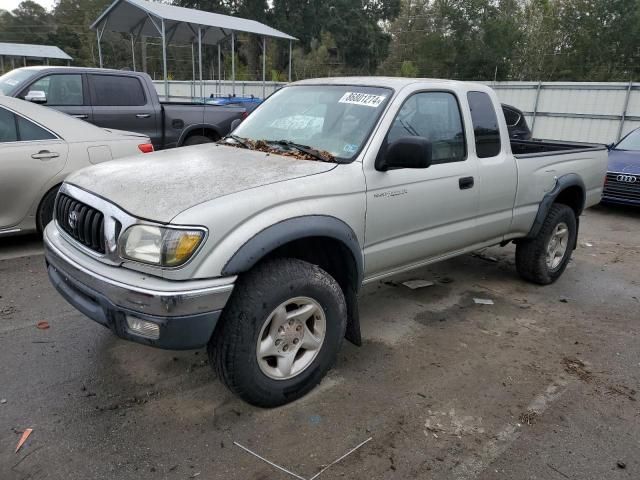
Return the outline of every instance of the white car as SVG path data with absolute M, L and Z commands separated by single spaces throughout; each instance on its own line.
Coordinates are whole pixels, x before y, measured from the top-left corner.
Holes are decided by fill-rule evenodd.
M 114 159 L 154 151 L 148 137 L 137 133 L 103 129 L 55 110 L 10 97 L 0 96 L 0 236 L 42 230 L 52 218 L 54 201 L 60 185 L 69 174 L 84 167 Z

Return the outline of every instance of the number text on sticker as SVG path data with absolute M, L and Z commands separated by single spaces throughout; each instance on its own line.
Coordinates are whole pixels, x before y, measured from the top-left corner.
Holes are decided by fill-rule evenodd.
M 385 96 L 370 94 L 354 92 L 346 92 L 339 101 L 339 103 L 346 103 L 367 106 L 371 107 L 376 108 L 382 104 L 385 99 Z

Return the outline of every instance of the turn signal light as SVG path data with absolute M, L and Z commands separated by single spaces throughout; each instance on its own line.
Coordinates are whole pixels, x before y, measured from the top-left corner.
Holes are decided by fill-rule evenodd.
M 150 153 L 154 152 L 154 148 L 152 144 L 150 143 L 144 143 L 146 144 L 142 144 L 138 145 L 139 150 L 143 153 Z

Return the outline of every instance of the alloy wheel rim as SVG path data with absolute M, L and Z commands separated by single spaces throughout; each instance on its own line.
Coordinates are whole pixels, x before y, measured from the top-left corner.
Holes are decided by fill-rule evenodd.
M 553 271 L 560 267 L 568 248 L 569 234 L 569 229 L 566 223 L 560 221 L 554 229 L 547 245 L 546 258 L 546 264 L 549 269 Z
M 287 380 L 300 374 L 313 363 L 323 345 L 326 333 L 326 315 L 320 304 L 314 299 L 307 297 L 296 297 L 285 301 L 272 311 L 265 321 L 258 337 L 256 352 L 257 361 L 261 370 L 267 377 L 277 380 Z

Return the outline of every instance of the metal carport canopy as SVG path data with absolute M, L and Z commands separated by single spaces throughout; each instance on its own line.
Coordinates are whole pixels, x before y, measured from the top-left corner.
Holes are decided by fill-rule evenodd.
M 73 58 L 56 46 L 46 45 L 25 44 L 11 43 L 0 43 L 0 72 L 4 74 L 4 57 L 11 57 L 12 68 L 15 67 L 15 57 L 22 57 L 24 65 L 26 67 L 26 59 L 31 58 L 46 59 L 48 65 L 50 59 L 66 60 L 68 64 Z
M 139 36 L 162 37 L 165 87 L 165 95 L 167 93 L 166 44 L 172 41 L 198 44 L 200 60 L 200 79 L 202 83 L 201 44 L 219 45 L 222 40 L 231 37 L 233 51 L 235 52 L 235 32 L 243 32 L 263 36 L 263 51 L 265 46 L 264 38 L 269 37 L 290 40 L 290 58 L 291 56 L 291 44 L 296 38 L 259 22 L 252 20 L 159 3 L 143 0 L 115 0 L 90 27 L 97 31 L 100 62 L 102 68 L 102 60 L 100 41 L 105 29 L 112 31 L 131 34 L 132 46 Z M 233 81 L 235 81 L 235 54 L 232 58 Z M 264 78 L 264 54 L 263 56 L 263 82 Z M 289 64 L 289 77 L 292 70 Z

